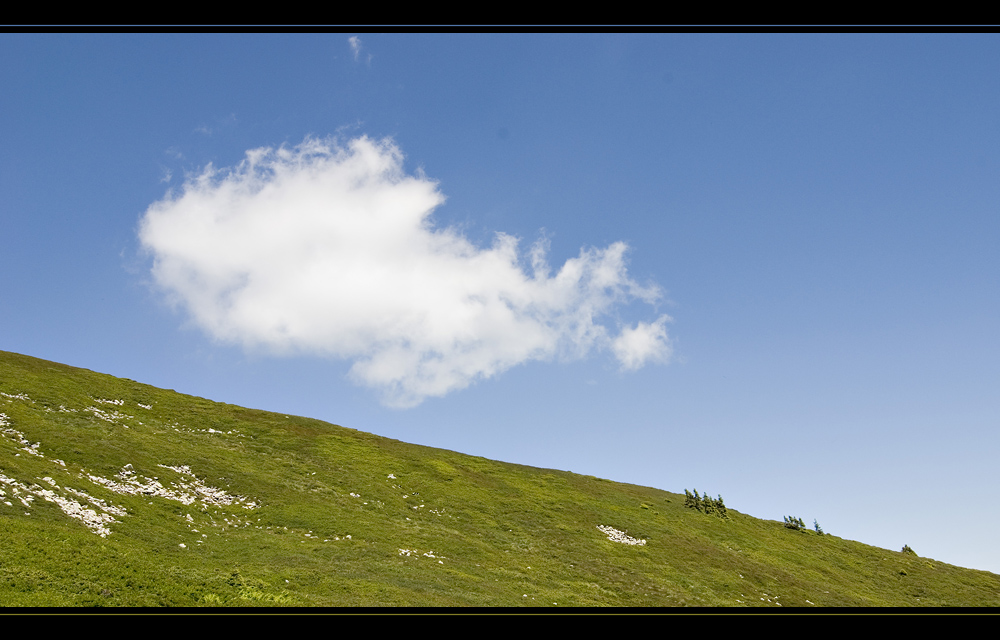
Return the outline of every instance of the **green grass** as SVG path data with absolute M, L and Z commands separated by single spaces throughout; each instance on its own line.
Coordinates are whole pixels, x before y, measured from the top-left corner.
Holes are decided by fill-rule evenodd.
M 0 351 L 0 432 L 0 533 L 0 606 L 266 606 L 639 606 L 808 607 L 819 606 L 997 606 L 1000 602 L 1000 576 L 968 569 L 750 517 L 729 506 L 729 521 L 685 509 L 683 495 L 560 471 L 509 464 L 393 440 L 307 418 L 246 409 L 20 355 Z M 200 482 L 245 500 L 231 504 L 183 503 L 162 496 L 119 494 L 89 477 L 115 478 L 127 464 L 137 475 L 173 489 L 194 479 L 169 467 L 188 466 Z M 126 510 L 102 537 L 37 492 L 43 488 L 99 510 L 72 489 Z M 610 541 L 596 526 L 608 525 L 648 542 L 640 547 Z

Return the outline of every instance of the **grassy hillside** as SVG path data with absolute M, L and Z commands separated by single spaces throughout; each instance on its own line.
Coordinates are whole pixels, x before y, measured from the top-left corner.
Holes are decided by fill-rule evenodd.
M 20 355 L 0 351 L 0 606 L 775 606 L 995 606 L 1000 604 L 1000 576 L 756 519 L 729 508 L 729 520 L 684 508 L 684 495 L 559 471 L 528 467 L 409 444 L 306 418 L 246 409 Z M 646 544 L 614 542 L 598 526 L 610 527 Z

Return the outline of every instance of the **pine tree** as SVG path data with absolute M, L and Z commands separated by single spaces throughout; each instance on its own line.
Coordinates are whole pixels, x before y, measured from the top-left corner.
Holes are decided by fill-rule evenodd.
M 685 489 L 685 499 L 684 506 L 688 508 L 693 508 L 705 514 L 712 514 L 724 519 L 729 519 L 727 509 L 720 494 L 717 499 L 711 497 L 706 493 L 700 495 L 696 488 L 693 492 Z
M 702 498 L 702 502 L 704 509 L 704 513 L 709 514 L 715 514 L 715 505 L 713 500 L 706 492 Z
M 717 500 L 715 504 L 717 513 L 724 519 L 728 519 L 728 515 L 726 507 L 720 493 Z

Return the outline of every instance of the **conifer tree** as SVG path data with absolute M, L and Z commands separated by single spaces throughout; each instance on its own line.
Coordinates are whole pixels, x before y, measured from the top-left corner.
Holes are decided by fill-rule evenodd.
M 693 492 L 685 489 L 685 499 L 684 506 L 688 508 L 693 508 L 705 514 L 713 514 L 723 519 L 729 519 L 726 507 L 720 494 L 717 499 L 710 497 L 707 493 L 701 494 L 695 488 Z

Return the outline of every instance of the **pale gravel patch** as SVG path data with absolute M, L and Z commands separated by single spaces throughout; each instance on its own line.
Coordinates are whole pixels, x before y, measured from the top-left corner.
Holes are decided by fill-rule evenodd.
M 237 437 L 245 438 L 250 437 L 252 440 L 253 436 L 249 436 L 236 430 L 220 431 L 212 428 L 204 429 L 195 429 L 189 428 L 176 422 L 166 425 L 166 427 L 172 429 L 176 432 L 181 433 L 206 433 L 224 435 L 231 435 Z
M 176 501 L 189 505 L 197 501 L 211 505 L 229 505 L 238 504 L 246 509 L 254 509 L 259 505 L 255 502 L 249 500 L 244 496 L 233 496 L 220 489 L 206 485 L 196 477 L 186 465 L 174 467 L 166 465 L 157 465 L 192 478 L 191 482 L 171 483 L 174 489 L 167 488 L 156 479 L 137 476 L 131 464 L 127 464 L 116 476 L 117 481 L 93 475 L 88 475 L 89 479 L 96 484 L 100 484 L 117 493 L 136 495 L 149 495 Z
M 626 533 L 609 526 L 603 525 L 598 525 L 597 528 L 607 535 L 608 539 L 612 541 L 630 545 L 642 546 L 646 545 L 646 540 L 637 539 L 627 535 Z
M 21 432 L 9 427 L 10 424 L 9 417 L 4 414 L 0 413 L 0 435 L 16 441 L 17 443 L 22 445 L 21 450 L 41 458 L 46 457 L 38 450 L 41 442 L 31 443 Z
M 107 525 L 116 521 L 113 516 L 106 513 L 99 513 L 93 509 L 86 507 L 74 500 L 61 496 L 50 490 L 37 485 L 30 486 L 0 473 L 0 482 L 10 486 L 19 500 L 26 506 L 30 507 L 30 503 L 35 495 L 55 504 L 68 516 L 81 520 L 83 524 L 102 537 L 106 537 L 112 533 Z M 28 493 L 27 497 L 22 497 L 17 494 L 21 491 Z M 48 480 L 54 486 L 58 487 L 49 477 Z
M 62 489 L 86 500 L 103 511 L 123 517 L 127 515 L 127 511 L 123 508 L 108 504 L 105 500 L 98 498 L 92 496 L 83 491 L 77 490 L 71 487 L 65 486 Z
M 84 410 L 94 413 L 97 418 L 117 425 L 121 420 L 128 419 L 133 419 L 135 417 L 118 411 L 114 411 L 108 412 L 100 408 L 91 406 Z
M 408 549 L 398 548 L 399 556 L 420 558 L 421 556 L 438 560 L 438 564 L 444 564 L 442 559 L 447 559 L 446 557 L 434 554 L 432 550 L 421 554 L 417 549 Z
M 160 465 L 190 479 L 171 484 L 171 488 L 165 487 L 158 480 L 137 476 L 129 463 L 112 480 L 84 472 L 79 476 L 119 494 L 152 495 L 181 502 L 186 505 L 199 502 L 205 505 L 239 505 L 246 509 L 253 509 L 259 506 L 257 502 L 248 500 L 245 496 L 232 495 L 221 489 L 207 485 L 196 477 L 188 465 L 173 466 Z M 54 503 L 67 515 L 79 520 L 98 535 L 105 537 L 112 533 L 108 525 L 117 521 L 114 516 L 125 517 L 128 511 L 80 490 L 69 487 L 60 488 L 54 479 L 47 476 L 39 480 L 88 502 L 96 508 L 90 508 L 75 500 L 38 485 L 28 485 L 0 473 L 0 484 L 9 486 L 14 498 L 29 508 L 36 497 Z M 41 458 L 46 458 L 39 450 L 40 442 L 32 443 L 19 431 L 10 427 L 12 419 L 6 414 L 0 412 L 0 436 L 21 445 L 21 450 Z M 115 410 L 107 411 L 95 405 L 86 409 L 102 420 L 114 423 L 122 419 L 134 417 Z M 94 398 L 96 403 L 123 406 L 125 401 Z M 31 401 L 25 394 L 12 395 L 1 392 L 5 397 Z M 56 464 L 67 467 L 63 460 L 52 460 Z M 77 411 L 60 405 L 59 411 Z M 4 500 L 6 506 L 13 506 L 10 501 Z M 223 433 L 215 430 L 207 430 L 212 433 Z M 152 406 L 139 404 L 144 409 Z

